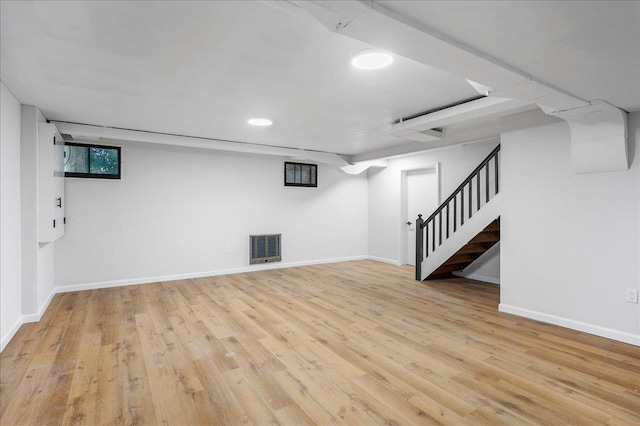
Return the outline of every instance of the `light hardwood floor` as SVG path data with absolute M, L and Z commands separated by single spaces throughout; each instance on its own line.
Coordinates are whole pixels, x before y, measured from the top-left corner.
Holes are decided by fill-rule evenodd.
M 421 283 L 412 279 L 413 269 L 369 261 L 358 261 L 62 294 L 56 296 L 40 322 L 23 326 L 1 355 L 0 423 L 4 426 L 28 424 L 137 424 L 202 425 L 401 424 L 583 424 L 640 425 L 640 348 L 497 312 L 499 288 L 462 279 Z

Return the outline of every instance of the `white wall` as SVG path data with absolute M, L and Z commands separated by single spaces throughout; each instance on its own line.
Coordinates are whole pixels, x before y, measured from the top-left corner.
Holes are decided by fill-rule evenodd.
M 623 172 L 575 175 L 572 168 L 569 128 L 567 124 L 538 112 L 532 112 L 504 119 L 502 139 L 502 175 L 503 215 L 501 221 L 501 310 L 640 345 L 639 305 L 625 302 L 625 288 L 638 288 L 640 280 L 638 267 L 640 222 L 638 140 L 640 136 L 640 113 L 629 115 L 629 134 L 631 170 Z
M 500 284 L 500 242 L 498 242 L 462 271 L 460 272 L 454 272 L 454 275 L 467 278 L 478 280 L 495 284 Z
M 282 266 L 367 256 L 367 176 L 348 176 L 322 165 L 318 169 L 318 188 L 283 187 L 283 158 L 253 156 L 213 151 L 122 142 L 122 180 L 66 179 L 67 223 L 64 237 L 56 242 L 55 265 L 55 286 L 88 285 L 94 283 L 121 284 L 184 276 L 204 275 L 250 269 L 260 269 L 260 265 L 249 265 L 249 234 L 282 233 L 282 262 L 269 265 Z
M 402 170 L 439 164 L 441 201 L 450 195 L 459 185 L 492 150 L 498 144 L 496 140 L 462 146 L 458 145 L 450 148 L 433 150 L 390 160 L 387 168 L 379 170 L 370 170 L 369 176 L 369 256 L 397 264 L 401 258 L 402 242 L 401 235 L 405 230 L 406 226 L 401 215 L 401 178 Z M 427 217 L 432 212 L 423 212 L 423 219 Z
M 47 120 L 36 106 L 21 105 L 21 184 L 22 232 L 22 313 L 25 317 L 25 321 L 37 321 L 46 308 L 53 294 L 54 288 L 54 272 L 53 268 L 54 254 L 54 243 L 44 244 L 39 244 L 37 233 L 38 220 L 37 215 L 38 191 L 38 124 Z
M 21 284 L 22 280 L 21 245 L 20 150 L 21 133 L 20 124 L 20 103 L 7 88 L 4 83 L 0 81 L 0 232 L 0 323 L 1 349 L 5 345 L 17 330 L 20 325 L 22 298 Z

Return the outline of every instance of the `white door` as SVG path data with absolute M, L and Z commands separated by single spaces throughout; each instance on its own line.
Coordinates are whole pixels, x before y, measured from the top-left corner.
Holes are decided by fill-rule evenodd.
M 438 206 L 438 185 L 436 169 L 431 169 L 411 171 L 407 172 L 407 216 L 406 220 L 407 244 L 407 264 L 415 266 L 415 254 L 416 250 L 415 235 L 416 229 L 415 225 L 418 214 L 422 214 L 422 219 L 425 220 L 435 211 Z

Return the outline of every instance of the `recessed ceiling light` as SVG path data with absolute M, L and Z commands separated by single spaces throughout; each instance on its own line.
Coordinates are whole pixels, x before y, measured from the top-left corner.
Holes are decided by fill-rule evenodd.
M 356 54 L 352 59 L 351 64 L 356 68 L 366 70 L 374 70 L 383 68 L 389 66 L 394 60 L 392 55 L 379 49 L 366 49 Z
M 268 119 L 262 118 L 253 118 L 248 120 L 248 124 L 256 126 L 268 126 L 272 125 L 272 121 Z

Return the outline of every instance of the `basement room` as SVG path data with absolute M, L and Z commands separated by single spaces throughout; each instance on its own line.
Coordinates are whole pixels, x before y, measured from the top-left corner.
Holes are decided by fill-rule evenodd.
M 0 1 L 0 423 L 4 425 L 526 425 L 640 425 L 640 0 L 574 0 L 542 1 L 240 0 L 236 1 Z

